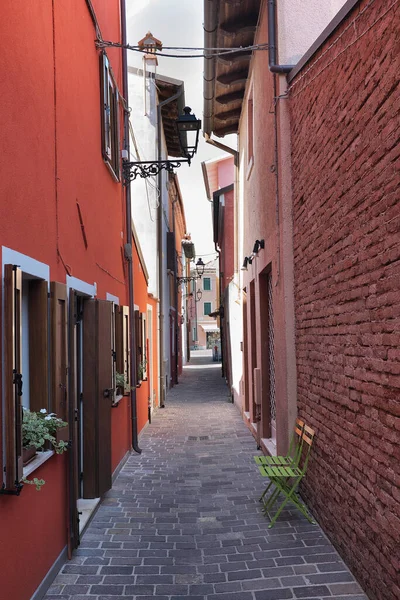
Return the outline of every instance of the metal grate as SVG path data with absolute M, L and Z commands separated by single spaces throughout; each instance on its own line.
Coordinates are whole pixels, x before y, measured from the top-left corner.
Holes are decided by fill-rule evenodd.
M 273 306 L 272 281 L 271 272 L 268 276 L 267 286 L 268 284 L 268 330 L 269 334 L 268 337 L 269 359 L 269 388 L 270 392 L 269 396 L 271 420 L 274 426 L 276 419 L 276 401 L 275 378 L 275 368 L 274 345 L 274 329 Z

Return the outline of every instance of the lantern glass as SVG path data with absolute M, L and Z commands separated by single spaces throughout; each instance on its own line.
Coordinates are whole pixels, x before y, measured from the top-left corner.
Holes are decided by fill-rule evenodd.
M 183 113 L 176 121 L 176 126 L 178 134 L 180 147 L 183 155 L 190 160 L 192 159 L 197 150 L 199 137 L 199 133 L 201 128 L 201 120 L 196 118 L 194 114 L 191 114 L 191 110 L 190 107 L 185 107 Z

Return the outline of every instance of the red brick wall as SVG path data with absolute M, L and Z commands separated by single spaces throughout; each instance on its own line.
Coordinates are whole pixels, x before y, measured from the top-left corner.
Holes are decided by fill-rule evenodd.
M 399 175 L 399 39 L 400 5 L 386 0 L 377 0 L 372 3 L 360 2 L 291 84 L 292 145 L 296 327 L 299 413 L 317 430 L 316 442 L 304 492 L 314 513 L 372 598 L 391 600 L 400 598 L 400 232 Z M 343 36 L 337 44 L 329 47 L 343 31 Z

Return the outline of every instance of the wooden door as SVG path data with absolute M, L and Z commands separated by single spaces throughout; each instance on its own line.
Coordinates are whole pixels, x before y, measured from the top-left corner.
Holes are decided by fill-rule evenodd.
M 112 302 L 89 299 L 85 301 L 83 315 L 83 409 L 82 413 L 83 425 L 82 462 L 83 498 L 94 498 L 101 497 L 112 485 L 111 444 L 111 406 L 114 392 L 112 387 L 113 379 L 112 373 L 113 365 L 112 324 Z
M 79 484 L 78 461 L 79 424 L 78 417 L 77 376 L 77 322 L 78 318 L 77 295 L 74 290 L 70 290 L 69 297 L 69 326 L 68 330 L 69 346 L 68 360 L 69 370 L 69 376 L 68 387 L 69 393 L 68 414 L 69 432 L 71 443 L 71 447 L 68 453 L 69 457 L 68 499 L 69 505 L 69 517 L 68 548 L 69 556 L 71 556 L 72 552 L 79 544 L 79 517 L 77 506 Z

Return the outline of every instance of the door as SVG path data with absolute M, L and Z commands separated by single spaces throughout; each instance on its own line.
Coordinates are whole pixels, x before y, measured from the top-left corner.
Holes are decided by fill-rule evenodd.
M 79 545 L 79 516 L 77 507 L 79 474 L 78 465 L 79 422 L 78 417 L 79 413 L 78 408 L 77 379 L 77 358 L 78 352 L 77 345 L 77 323 L 79 319 L 78 310 L 78 297 L 75 290 L 70 290 L 69 297 L 69 329 L 68 333 L 69 341 L 69 354 L 68 358 L 69 368 L 69 404 L 68 417 L 71 447 L 68 453 L 69 463 L 68 493 L 69 511 L 68 552 L 70 558 L 73 550 Z
M 81 411 L 82 429 L 81 460 L 82 498 L 97 498 L 102 496 L 112 485 L 111 440 L 111 409 L 114 391 L 113 386 L 113 359 L 112 326 L 113 309 L 112 302 L 89 299 L 84 301 L 83 318 L 83 378 Z

